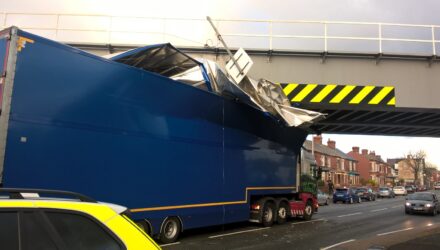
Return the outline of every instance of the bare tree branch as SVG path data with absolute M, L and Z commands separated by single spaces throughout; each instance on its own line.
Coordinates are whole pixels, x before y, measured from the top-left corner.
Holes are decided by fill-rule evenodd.
M 421 150 L 414 152 L 410 152 L 407 154 L 406 161 L 408 165 L 412 170 L 414 174 L 414 181 L 418 183 L 419 177 L 419 173 L 424 173 L 425 171 L 425 163 L 426 153 L 422 150 Z

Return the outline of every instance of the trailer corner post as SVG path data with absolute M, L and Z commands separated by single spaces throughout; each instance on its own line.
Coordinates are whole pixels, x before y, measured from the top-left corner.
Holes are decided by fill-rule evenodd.
M 2 108 L 0 116 L 0 183 L 3 183 L 3 176 L 5 155 L 7 138 L 7 133 L 8 129 L 10 112 L 11 108 L 11 102 L 15 72 L 16 63 L 17 59 L 17 49 L 18 31 L 18 27 L 12 27 L 10 31 L 10 36 L 9 41 L 7 58 L 6 65 L 6 75 L 3 88 L 3 95 Z

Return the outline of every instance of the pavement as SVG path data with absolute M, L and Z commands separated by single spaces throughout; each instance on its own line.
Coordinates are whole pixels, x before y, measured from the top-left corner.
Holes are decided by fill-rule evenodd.
M 327 206 L 321 206 L 318 213 L 314 215 L 311 221 L 304 221 L 300 219 L 293 219 L 282 225 L 274 225 L 266 228 L 250 223 L 242 223 L 185 231 L 181 236 L 178 242 L 170 244 L 162 245 L 163 249 L 269 249 L 360 249 L 440 249 L 440 241 L 437 240 L 440 235 L 440 216 L 418 215 L 405 215 L 404 210 L 405 197 L 385 198 L 370 202 L 365 201 L 359 204 L 331 204 Z

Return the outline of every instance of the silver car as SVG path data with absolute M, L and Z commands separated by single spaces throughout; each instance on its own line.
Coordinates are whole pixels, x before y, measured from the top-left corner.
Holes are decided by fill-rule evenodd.
M 434 216 L 437 215 L 440 210 L 440 205 L 436 194 L 429 192 L 419 192 L 412 194 L 408 195 L 408 197 L 405 202 L 405 214 L 421 213 L 430 214 Z
M 318 195 L 317 193 L 318 200 L 318 204 L 321 205 L 328 205 L 329 203 L 329 198 L 328 194 L 325 193 L 320 190 L 318 190 Z
M 380 187 L 379 189 L 378 196 L 382 198 L 386 197 L 389 198 L 393 198 L 395 197 L 395 193 L 393 192 L 392 188 L 386 187 Z

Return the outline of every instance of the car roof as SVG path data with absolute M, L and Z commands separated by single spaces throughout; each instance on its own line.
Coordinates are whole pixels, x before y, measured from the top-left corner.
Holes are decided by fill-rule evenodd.
M 68 191 L 40 189 L 14 188 L 0 188 L 0 208 L 38 208 L 61 209 L 75 211 L 81 211 L 87 213 L 101 212 L 105 215 L 110 214 L 114 215 L 114 213 L 120 214 L 128 209 L 126 207 L 110 203 L 98 202 L 91 198 L 82 194 Z
M 115 210 L 115 207 L 110 206 L 106 203 L 96 203 L 76 201 L 66 200 L 47 199 L 43 198 L 44 199 L 0 199 L 0 209 L 21 208 L 34 208 L 53 209 L 70 211 L 81 212 L 92 215 L 93 217 L 97 218 L 102 221 L 105 221 L 114 216 L 121 208 L 121 206 Z
M 429 194 L 433 195 L 436 193 L 430 192 L 417 192 L 413 194 Z

